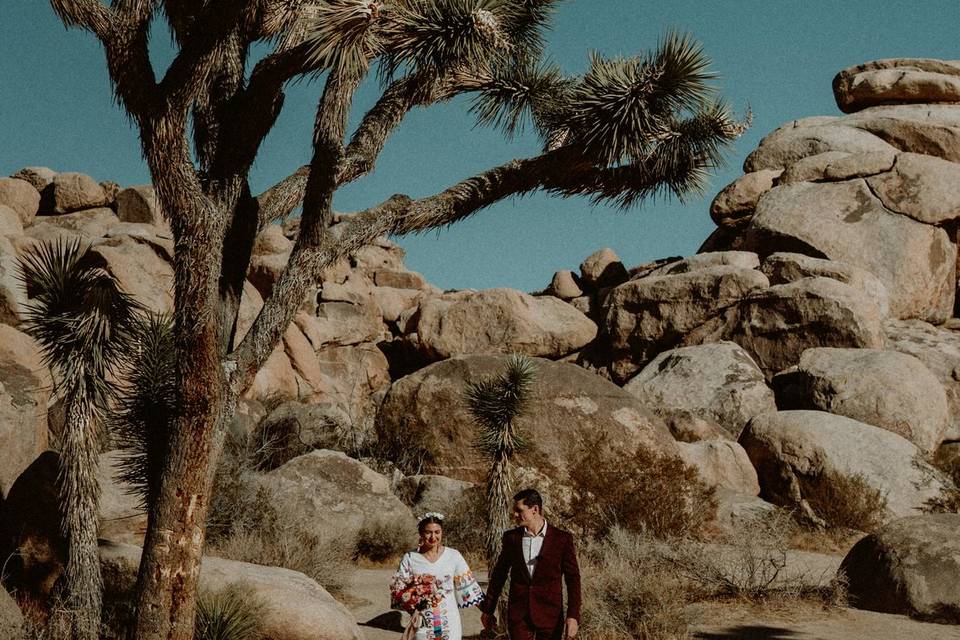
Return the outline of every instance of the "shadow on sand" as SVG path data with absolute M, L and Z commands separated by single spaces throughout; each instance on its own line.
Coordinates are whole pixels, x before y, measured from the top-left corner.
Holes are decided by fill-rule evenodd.
M 797 637 L 797 633 L 791 629 L 759 625 L 739 625 L 722 631 L 712 632 L 701 632 L 693 635 L 699 640 L 785 640 Z

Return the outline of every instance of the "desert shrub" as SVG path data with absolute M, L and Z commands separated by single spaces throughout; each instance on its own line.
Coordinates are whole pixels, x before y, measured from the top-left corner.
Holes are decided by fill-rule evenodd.
M 951 459 L 939 456 L 934 459 L 934 466 L 941 473 L 941 477 L 938 478 L 944 486 L 939 495 L 928 500 L 924 507 L 924 511 L 931 513 L 960 513 L 960 458 Z
M 260 622 L 265 606 L 250 589 L 238 584 L 232 584 L 218 592 L 202 591 L 197 600 L 195 631 L 194 640 L 259 640 L 262 636 Z
M 784 511 L 776 511 L 766 516 L 742 522 L 736 528 L 709 544 L 690 539 L 670 541 L 657 547 L 664 563 L 672 567 L 676 573 L 686 579 L 699 598 L 734 597 L 757 601 L 773 598 L 813 598 L 829 603 L 842 603 L 845 591 L 832 574 L 814 575 L 799 566 L 799 562 L 790 558 L 789 544 L 795 525 L 790 514 Z
M 213 489 L 211 493 L 211 503 L 207 517 L 207 540 L 211 543 L 215 543 L 230 536 L 233 532 L 257 528 L 264 521 L 276 520 L 278 516 L 271 496 L 254 482 L 255 475 L 253 458 L 248 444 L 228 437 L 216 469 Z
M 356 558 L 364 558 L 376 562 L 383 562 L 394 559 L 411 548 L 412 538 L 412 532 L 407 524 L 395 518 L 373 518 L 364 522 L 357 535 L 354 553 Z
M 695 470 L 678 458 L 663 455 L 643 445 L 629 451 L 601 439 L 581 446 L 570 464 L 571 485 L 574 490 L 571 519 L 575 526 L 589 535 L 602 536 L 616 526 L 635 532 L 645 532 L 657 537 L 699 535 L 716 515 L 715 491 L 701 480 Z M 622 463 L 615 465 L 607 464 L 610 459 L 618 459 Z
M 340 535 L 322 535 L 309 531 L 300 523 L 273 521 L 259 528 L 236 530 L 210 548 L 210 554 L 225 558 L 259 565 L 288 568 L 305 574 L 333 593 L 342 593 L 349 583 L 355 570 L 352 560 L 354 551 L 354 546 Z
M 287 462 L 312 450 L 301 438 L 301 426 L 299 420 L 293 417 L 270 421 L 265 421 L 252 433 L 248 442 L 246 454 L 251 466 L 255 469 L 261 471 L 267 471 L 278 468 Z
M 482 566 L 485 562 L 485 540 L 484 536 L 485 528 L 486 510 L 482 489 L 478 487 L 467 491 L 458 498 L 442 509 L 445 516 L 443 528 L 445 544 L 459 550 L 473 565 Z
M 684 610 L 688 600 L 688 591 L 683 580 L 664 563 L 655 548 L 659 543 L 646 536 L 636 534 L 614 527 L 602 541 L 587 544 L 581 553 L 583 608 L 581 632 L 577 637 L 586 640 L 665 640 L 689 638 Z
M 816 517 L 822 520 L 828 528 L 841 531 L 852 530 L 870 532 L 881 526 L 885 519 L 887 508 L 886 496 L 868 483 L 862 474 L 847 475 L 839 474 L 832 474 L 803 486 L 803 495 Z

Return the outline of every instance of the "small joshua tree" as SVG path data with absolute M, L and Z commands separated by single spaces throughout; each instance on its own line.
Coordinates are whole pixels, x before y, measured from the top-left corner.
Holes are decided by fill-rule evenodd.
M 491 570 L 500 552 L 502 532 L 508 528 L 513 487 L 511 467 L 511 458 L 525 447 L 524 435 L 517 423 L 517 419 L 524 414 L 528 407 L 535 375 L 535 367 L 531 360 L 521 355 L 514 355 L 509 358 L 504 373 L 479 380 L 469 385 L 467 392 L 467 402 L 471 413 L 480 427 L 476 446 L 488 458 L 490 465 L 486 480 L 487 526 L 485 534 L 485 543 L 488 565 Z
M 62 399 L 66 413 L 60 448 L 58 487 L 62 518 L 62 531 L 68 542 L 68 556 L 64 586 L 67 596 L 67 605 L 72 614 L 73 637 L 78 640 L 96 640 L 99 636 L 103 587 L 98 554 L 98 505 L 100 490 L 96 477 L 98 458 L 103 440 L 102 425 L 115 391 L 108 380 L 115 378 L 132 346 L 139 307 L 131 297 L 120 290 L 115 280 L 105 271 L 85 261 L 89 249 L 81 249 L 80 242 L 41 243 L 20 259 L 20 275 L 29 299 L 22 329 L 39 343 L 45 362 L 54 374 L 55 393 Z
M 130 359 L 126 372 L 126 384 L 119 393 L 116 410 L 111 417 L 110 426 L 118 448 L 122 451 L 118 479 L 129 484 L 145 508 L 155 503 L 159 490 L 161 471 L 167 455 L 171 425 L 176 413 L 176 355 L 172 319 L 166 315 L 150 315 L 141 322 L 138 328 L 138 348 Z

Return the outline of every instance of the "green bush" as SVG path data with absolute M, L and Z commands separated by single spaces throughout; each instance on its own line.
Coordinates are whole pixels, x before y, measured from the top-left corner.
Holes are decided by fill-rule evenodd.
M 233 584 L 218 592 L 201 592 L 197 600 L 195 631 L 194 640 L 258 640 L 262 638 L 260 621 L 265 607 L 256 597 L 252 590 L 237 584 Z
M 576 527 L 589 535 L 602 536 L 616 526 L 635 532 L 644 532 L 659 538 L 678 536 L 699 535 L 714 518 L 716 513 L 715 491 L 701 480 L 696 471 L 678 458 L 663 455 L 641 445 L 632 451 L 601 439 L 581 446 L 570 465 L 571 484 L 574 491 L 571 520 Z M 609 460 L 618 460 L 620 464 L 610 465 Z

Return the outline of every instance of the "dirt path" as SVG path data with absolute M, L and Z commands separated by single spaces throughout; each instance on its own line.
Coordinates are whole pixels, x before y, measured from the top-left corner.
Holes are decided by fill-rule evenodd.
M 710 622 L 693 625 L 692 636 L 700 640 L 960 640 L 960 627 L 922 623 L 904 617 L 850 609 L 825 609 L 811 604 L 793 603 L 777 607 L 764 607 L 730 603 L 709 603 L 696 606 L 696 619 Z M 401 620 L 399 612 L 390 611 L 387 587 L 393 569 L 359 569 L 347 594 L 347 604 L 358 621 L 367 640 L 396 640 L 400 637 L 405 619 Z M 481 628 L 478 609 L 462 610 L 465 638 L 476 638 Z
M 788 610 L 769 610 L 757 607 L 745 607 L 727 604 L 710 604 L 701 610 L 701 618 L 713 622 L 692 627 L 692 636 L 700 640 L 960 640 L 960 627 L 918 622 L 907 617 L 852 609 L 826 610 L 811 606 Z

